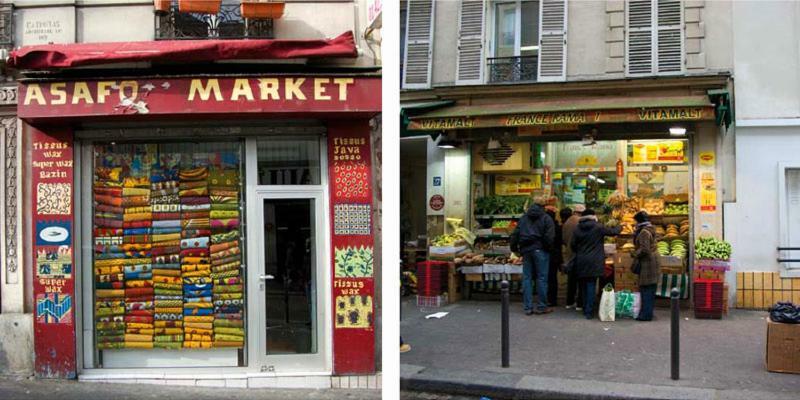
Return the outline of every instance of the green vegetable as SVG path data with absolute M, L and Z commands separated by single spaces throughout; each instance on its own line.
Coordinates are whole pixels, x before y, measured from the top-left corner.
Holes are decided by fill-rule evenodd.
M 695 243 L 695 250 L 696 258 L 700 259 L 729 260 L 732 252 L 732 246 L 728 243 L 712 237 L 699 237 Z

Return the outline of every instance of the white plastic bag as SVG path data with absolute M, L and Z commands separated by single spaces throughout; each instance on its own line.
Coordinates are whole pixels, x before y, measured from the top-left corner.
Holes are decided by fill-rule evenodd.
M 638 318 L 641 308 L 641 293 L 639 292 L 634 292 L 633 295 L 634 295 L 633 310 L 633 319 Z
M 606 322 L 615 321 L 615 293 L 612 284 L 608 284 L 604 287 L 600 301 L 599 310 L 599 316 L 600 320 Z

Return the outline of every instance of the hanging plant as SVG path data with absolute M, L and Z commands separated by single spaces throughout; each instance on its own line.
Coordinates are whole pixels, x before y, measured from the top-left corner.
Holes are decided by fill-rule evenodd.
M 241 4 L 241 13 L 244 18 L 253 19 L 278 19 L 282 17 L 285 7 L 285 2 L 263 2 L 243 0 Z
M 219 12 L 222 0 L 179 0 L 179 12 L 190 13 L 215 14 Z

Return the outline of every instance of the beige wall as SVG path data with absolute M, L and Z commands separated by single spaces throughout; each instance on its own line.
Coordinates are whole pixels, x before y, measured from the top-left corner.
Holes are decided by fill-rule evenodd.
M 573 2 L 568 2 L 567 58 L 567 80 L 603 79 L 605 74 L 605 65 L 607 49 L 606 39 L 607 21 L 605 12 L 606 6 L 604 1 L 584 2 Z

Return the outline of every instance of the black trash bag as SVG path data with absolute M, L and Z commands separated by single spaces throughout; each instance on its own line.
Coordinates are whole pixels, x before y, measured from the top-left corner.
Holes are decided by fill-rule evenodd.
M 795 305 L 790 302 L 779 302 L 770 308 L 770 317 L 773 322 L 796 324 L 800 324 L 800 307 Z

